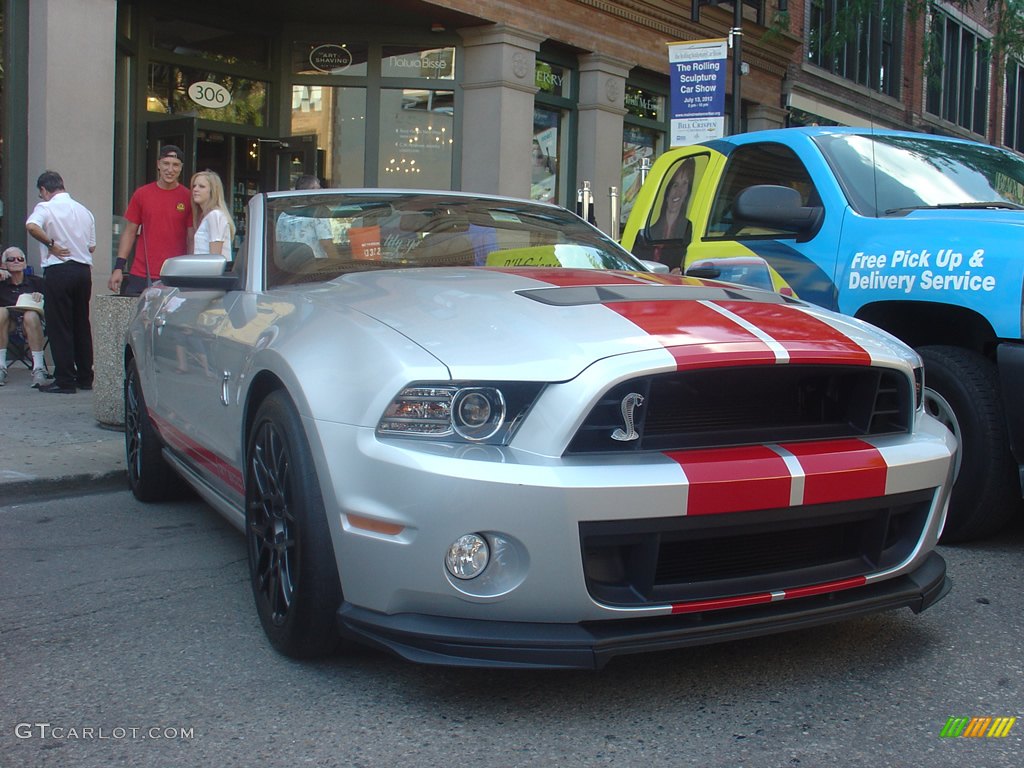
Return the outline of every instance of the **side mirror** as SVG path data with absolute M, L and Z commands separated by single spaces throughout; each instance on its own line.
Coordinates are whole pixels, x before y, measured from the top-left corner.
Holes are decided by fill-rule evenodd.
M 659 262 L 646 260 L 641 260 L 641 262 L 650 272 L 660 274 L 668 274 L 670 270 L 668 265 Z
M 233 273 L 224 274 L 228 263 L 218 255 L 190 255 L 169 258 L 161 268 L 160 279 L 164 286 L 211 291 L 232 291 L 240 288 L 240 275 Z
M 733 205 L 733 218 L 735 226 L 753 225 L 792 231 L 808 240 L 820 227 L 824 214 L 824 209 L 820 206 L 803 206 L 800 193 L 789 187 L 778 185 L 755 185 L 744 189 L 737 196 Z
M 762 257 L 746 256 L 739 256 L 698 260 L 690 265 L 685 272 L 686 276 L 717 280 L 744 285 L 769 291 L 775 290 L 770 269 L 767 262 Z

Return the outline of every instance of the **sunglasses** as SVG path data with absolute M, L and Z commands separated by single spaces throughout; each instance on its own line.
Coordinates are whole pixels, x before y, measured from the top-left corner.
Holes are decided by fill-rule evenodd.
M 24 262 L 26 261 L 25 257 L 13 256 L 15 257 L 8 257 L 4 259 L 5 263 L 16 262 Z

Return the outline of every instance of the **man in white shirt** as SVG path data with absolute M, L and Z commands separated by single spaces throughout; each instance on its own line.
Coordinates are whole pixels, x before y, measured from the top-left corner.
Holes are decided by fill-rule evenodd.
M 325 259 L 336 252 L 331 228 L 329 219 L 303 216 L 295 216 L 283 211 L 278 218 L 275 230 L 277 243 L 304 243 L 310 245 L 315 259 Z M 312 190 L 321 188 L 319 179 L 312 175 L 302 175 L 296 181 L 295 190 Z
M 58 173 L 49 170 L 43 172 L 37 180 L 40 201 L 25 224 L 29 235 L 42 244 L 42 264 L 47 288 L 44 310 L 51 353 L 54 361 L 54 383 L 37 388 L 39 392 L 67 394 L 75 393 L 78 389 L 91 390 L 93 383 L 93 349 L 89 314 L 92 256 L 96 246 L 95 220 L 91 212 L 75 200 L 65 191 L 63 178 Z

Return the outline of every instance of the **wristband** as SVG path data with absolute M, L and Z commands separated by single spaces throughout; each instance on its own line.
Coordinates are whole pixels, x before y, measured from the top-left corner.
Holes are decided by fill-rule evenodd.
M 127 259 L 123 258 L 116 258 L 115 262 L 114 269 L 123 271 L 127 263 Z

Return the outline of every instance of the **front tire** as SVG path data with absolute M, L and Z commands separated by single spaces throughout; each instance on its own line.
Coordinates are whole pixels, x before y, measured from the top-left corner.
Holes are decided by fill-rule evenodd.
M 926 367 L 926 389 L 924 395 L 926 411 L 946 425 L 959 441 L 957 468 L 946 521 L 940 540 L 944 543 L 965 542 L 994 535 L 1010 520 L 1019 505 L 1019 488 L 1016 481 L 1016 465 L 1010 452 L 997 368 L 990 360 L 970 350 L 947 346 L 927 346 L 919 350 Z
M 124 394 L 126 468 L 131 491 L 138 500 L 145 502 L 156 502 L 170 499 L 174 493 L 175 474 L 162 455 L 162 446 L 150 419 L 142 390 L 136 361 L 131 359 L 126 370 Z
M 297 409 L 288 397 L 281 391 L 270 394 L 257 410 L 246 451 L 246 534 L 251 584 L 261 624 L 274 649 L 292 658 L 310 658 L 327 655 L 337 650 L 340 638 L 334 621 L 343 598 L 323 501 L 311 453 Z

